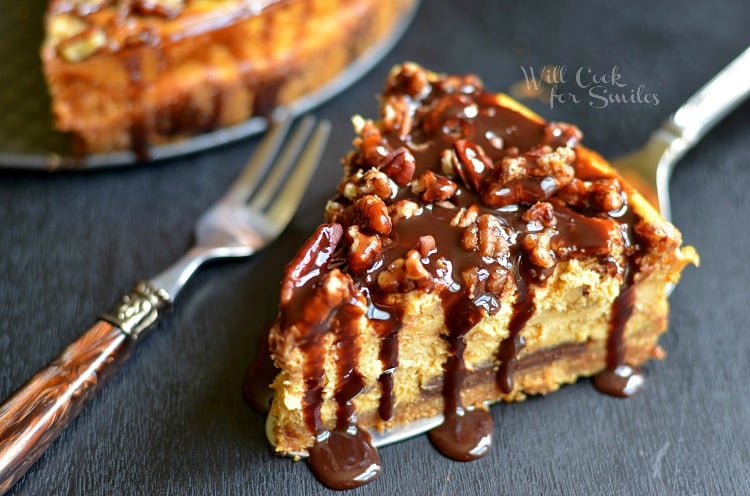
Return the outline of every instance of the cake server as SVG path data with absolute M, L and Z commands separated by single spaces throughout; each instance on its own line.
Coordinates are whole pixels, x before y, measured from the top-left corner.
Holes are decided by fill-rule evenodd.
M 123 297 L 113 310 L 100 317 L 95 324 L 0 405 L 0 495 L 6 493 L 75 418 L 106 381 L 129 356 L 134 346 L 160 321 L 166 308 L 173 304 L 180 291 L 200 266 L 213 259 L 250 256 L 274 241 L 289 223 L 317 166 L 329 134 L 330 124 L 325 120 L 316 125 L 314 118 L 308 116 L 301 121 L 296 131 L 275 160 L 290 126 L 291 118 L 283 117 L 276 121 L 248 165 L 224 196 L 200 217 L 195 227 L 195 245 L 171 267 L 151 280 L 138 283 L 132 291 Z
M 692 96 L 661 124 L 642 148 L 611 161 L 612 165 L 627 179 L 632 181 L 637 189 L 641 190 L 648 199 L 657 206 L 664 217 L 671 222 L 671 210 L 669 192 L 669 180 L 676 163 L 692 148 L 721 120 L 741 103 L 750 93 L 750 48 L 749 47 Z

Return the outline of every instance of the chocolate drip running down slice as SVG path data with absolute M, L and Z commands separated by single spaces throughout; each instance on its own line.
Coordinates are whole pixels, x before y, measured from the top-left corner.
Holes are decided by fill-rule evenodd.
M 345 158 L 346 177 L 327 209 L 327 224 L 320 226 L 287 269 L 282 289 L 280 317 L 270 336 L 270 351 L 281 360 L 290 349 L 300 353 L 305 392 L 300 408 L 307 430 L 318 441 L 310 450 L 310 466 L 324 483 L 334 488 L 353 487 L 380 474 L 380 461 L 358 421 L 358 397 L 374 398 L 376 412 L 367 412 L 368 427 L 386 425 L 399 415 L 398 389 L 402 362 L 414 358 L 400 356 L 402 334 L 421 310 L 409 306 L 408 294 L 436 302 L 444 328 L 433 352 L 443 360 L 440 384 L 445 422 L 429 434 L 433 445 L 446 456 L 464 461 L 487 455 L 492 443 L 493 420 L 481 400 L 465 405 L 462 397 L 468 377 L 477 377 L 477 365 L 495 377 L 493 399 L 517 399 L 524 393 L 513 377 L 528 364 L 552 363 L 568 353 L 540 350 L 539 344 L 528 344 L 527 329 L 537 326 L 538 296 L 546 292 L 561 263 L 587 263 L 596 268 L 596 277 L 622 285 L 611 309 L 606 370 L 595 379 L 598 390 L 625 397 L 640 388 L 641 376 L 626 363 L 625 330 L 635 305 L 635 283 L 650 268 L 641 266 L 649 253 L 668 235 L 649 233 L 630 202 L 630 191 L 613 172 L 579 156 L 581 133 L 573 126 L 533 119 L 483 89 L 477 77 L 435 76 L 410 63 L 391 73 L 381 100 L 383 120 L 377 123 L 355 118 L 356 150 Z M 479 324 L 498 315 L 508 319 L 485 366 L 467 363 L 466 350 Z M 375 336 L 380 370 L 363 370 L 361 360 L 373 347 L 362 345 L 366 336 Z M 566 350 L 588 350 L 586 342 L 568 342 Z M 327 474 L 333 469 L 339 474 L 332 480 Z

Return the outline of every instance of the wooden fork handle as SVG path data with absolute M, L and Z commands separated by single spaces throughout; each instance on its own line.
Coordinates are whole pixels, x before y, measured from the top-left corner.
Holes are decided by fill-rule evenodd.
M 134 342 L 120 329 L 107 322 L 98 321 L 43 369 L 38 372 L 24 385 L 0 405 L 0 495 L 4 493 L 14 485 L 62 432 L 78 415 L 82 409 L 108 379 L 130 355 Z
M 0 405 L 0 496 L 8 491 L 78 415 L 84 407 L 129 356 L 135 344 L 145 331 L 153 327 L 159 319 L 159 311 L 169 304 L 169 296 L 161 290 L 146 282 L 140 282 L 131 292 L 124 296 L 113 310 L 106 314 L 69 346 L 57 357 Z

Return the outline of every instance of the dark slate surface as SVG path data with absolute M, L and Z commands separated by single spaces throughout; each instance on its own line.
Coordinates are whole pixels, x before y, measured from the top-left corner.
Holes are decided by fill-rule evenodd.
M 598 2 L 585 7 L 579 2 L 496 2 L 427 0 L 408 34 L 392 54 L 356 86 L 315 113 L 334 122 L 334 133 L 320 174 L 287 232 L 272 248 L 249 262 L 220 264 L 203 271 L 189 287 L 166 324 L 146 340 L 114 380 L 17 485 L 12 495 L 75 494 L 328 494 L 302 464 L 271 456 L 263 437 L 263 418 L 245 405 L 240 394 L 244 370 L 256 348 L 256 338 L 275 313 L 278 283 L 284 264 L 321 219 L 321 208 L 340 177 L 338 159 L 347 149 L 352 136 L 347 118 L 354 111 L 372 115 L 377 107 L 374 98 L 390 65 L 408 58 L 439 70 L 479 72 L 490 88 L 505 89 L 522 78 L 521 65 L 567 64 L 570 78 L 581 65 L 602 73 L 618 66 L 629 91 L 641 84 L 659 96 L 660 105 L 622 104 L 596 110 L 583 103 L 533 107 L 551 119 L 576 122 L 585 131 L 585 143 L 612 157 L 640 145 L 663 118 L 750 43 L 748 2 Z M 494 407 L 495 445 L 487 458 L 467 464 L 441 458 L 424 436 L 382 450 L 385 475 L 352 494 L 750 494 L 750 406 L 747 364 L 750 355 L 747 248 L 750 244 L 750 104 L 744 104 L 681 161 L 672 183 L 675 222 L 703 257 L 700 269 L 688 268 L 672 298 L 671 330 L 662 341 L 669 358 L 647 366 L 648 387 L 634 399 L 620 400 L 598 394 L 586 380 L 545 398 Z M 0 396 L 6 396 L 58 352 L 137 279 L 154 274 L 188 247 L 192 222 L 227 187 L 257 142 L 249 141 L 167 163 L 106 171 L 56 174 L 0 172 Z

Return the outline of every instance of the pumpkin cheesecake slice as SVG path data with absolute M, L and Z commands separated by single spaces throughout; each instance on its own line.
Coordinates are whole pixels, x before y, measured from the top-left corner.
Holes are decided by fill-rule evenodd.
M 354 150 L 344 158 L 344 178 L 325 211 L 326 223 L 318 227 L 287 268 L 282 284 L 279 317 L 269 332 L 268 347 L 276 372 L 268 421 L 269 436 L 277 454 L 309 455 L 311 468 L 331 487 L 352 487 L 378 476 L 380 462 L 369 435 L 440 415 L 444 422 L 428 434 L 438 451 L 459 461 L 483 457 L 490 448 L 493 428 L 487 405 L 499 401 L 520 401 L 529 395 L 546 394 L 581 377 L 594 376 L 594 385 L 605 393 L 628 397 L 644 384 L 639 365 L 664 355 L 657 341 L 667 327 L 667 287 L 677 282 L 684 266 L 699 261 L 692 247 L 681 247 L 681 235 L 597 153 L 581 145 L 581 132 L 573 125 L 547 122 L 505 95 L 487 92 L 477 77 L 438 75 L 409 62 L 392 70 L 380 100 L 380 120 L 354 119 Z

